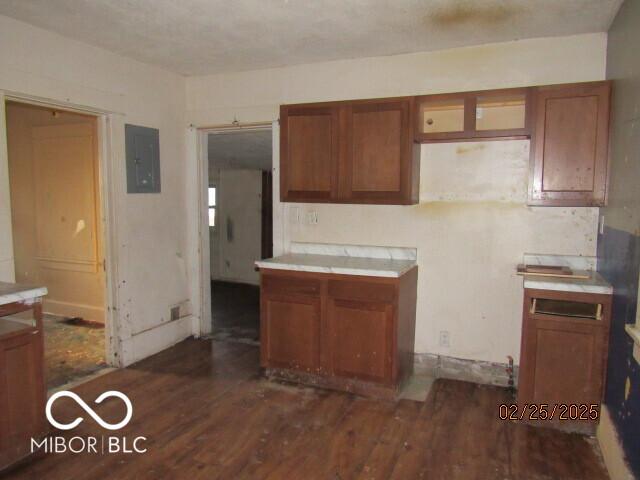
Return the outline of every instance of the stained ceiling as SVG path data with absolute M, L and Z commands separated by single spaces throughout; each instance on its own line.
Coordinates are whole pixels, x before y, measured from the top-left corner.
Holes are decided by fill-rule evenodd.
M 606 31 L 623 0 L 0 0 L 0 14 L 8 16 L 111 51 L 185 75 L 197 75 L 248 70 L 331 60 L 407 53 L 537 37 L 557 36 Z

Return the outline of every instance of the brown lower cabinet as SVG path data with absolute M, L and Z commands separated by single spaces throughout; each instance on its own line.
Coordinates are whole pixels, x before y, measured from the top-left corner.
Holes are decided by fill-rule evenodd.
M 398 278 L 391 278 L 313 273 L 262 269 L 261 274 L 261 364 L 270 376 L 282 377 L 291 380 L 364 394 L 393 397 L 412 371 L 414 350 L 417 266 Z
M 44 412 L 46 393 L 43 368 L 43 338 L 41 314 L 41 303 L 26 305 L 19 303 L 0 305 L 0 471 L 31 454 L 31 438 L 42 438 L 47 432 Z M 23 313 L 33 311 L 34 325 L 28 325 L 12 320 L 10 316 Z
M 522 419 L 542 426 L 565 427 L 571 430 L 592 431 L 597 424 L 605 383 L 611 310 L 611 295 L 543 290 L 525 289 L 523 315 L 523 323 L 517 404 L 524 415 Z M 540 411 L 542 407 L 555 417 L 541 420 Z

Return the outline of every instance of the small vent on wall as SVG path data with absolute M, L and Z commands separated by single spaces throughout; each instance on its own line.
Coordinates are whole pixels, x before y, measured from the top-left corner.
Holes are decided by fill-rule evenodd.
M 171 321 L 178 320 L 180 317 L 180 306 L 178 305 L 171 307 L 170 312 L 170 317 Z

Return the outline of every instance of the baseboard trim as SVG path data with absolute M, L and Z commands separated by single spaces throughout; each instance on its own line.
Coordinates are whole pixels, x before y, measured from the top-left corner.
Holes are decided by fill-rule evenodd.
M 105 324 L 105 319 L 104 308 L 89 305 L 72 303 L 49 299 L 46 296 L 43 301 L 43 311 L 46 313 L 59 316 L 70 317 L 79 317 L 85 320 L 98 323 Z
M 602 404 L 600 411 L 600 420 L 596 435 L 605 464 L 611 480 L 633 480 L 634 478 L 629 468 L 626 463 L 624 453 L 615 426 L 612 421 L 609 411 L 606 405 Z
M 441 355 L 425 353 L 416 353 L 414 356 L 414 374 L 421 375 L 431 376 L 435 378 L 445 378 L 483 384 L 500 386 L 509 387 L 509 377 L 507 371 L 508 364 L 462 359 Z M 514 365 L 514 387 L 517 386 L 518 371 L 518 367 Z
M 173 321 L 167 322 L 133 335 L 129 338 L 122 340 L 121 345 L 121 356 L 119 364 L 121 367 L 125 367 L 168 348 L 193 335 L 192 326 L 193 319 L 191 314 Z

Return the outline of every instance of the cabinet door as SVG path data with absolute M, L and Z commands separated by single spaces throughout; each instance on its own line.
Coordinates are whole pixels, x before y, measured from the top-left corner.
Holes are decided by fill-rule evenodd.
M 30 453 L 30 437 L 36 438 L 43 434 L 45 429 L 44 414 L 45 390 L 44 386 L 41 344 L 42 340 L 40 334 L 30 332 L 5 340 L 0 346 L 0 469 L 16 461 Z
M 346 200 L 355 203 L 385 203 L 392 204 L 411 203 L 417 201 L 417 188 L 412 182 L 414 174 L 417 182 L 417 163 L 413 163 L 413 146 L 410 116 L 412 102 L 410 98 L 390 101 L 355 102 L 345 107 L 347 118 L 347 137 L 343 159 L 343 164 L 340 170 L 340 193 Z
M 280 153 L 281 181 L 281 201 L 290 201 L 327 202 L 336 197 L 337 181 L 338 143 L 339 139 L 337 106 L 281 106 L 281 149 Z
M 330 344 L 332 371 L 336 376 L 386 383 L 391 383 L 392 378 L 393 312 L 393 306 L 389 304 L 367 301 L 329 298 L 327 310 L 330 327 Z
M 317 372 L 320 365 L 320 328 L 321 316 L 320 279 L 302 278 L 277 274 L 263 274 L 261 278 L 261 362 L 263 367 L 284 368 L 313 372 Z
M 603 328 L 598 321 L 592 319 L 593 325 L 577 321 L 528 318 L 524 333 L 518 399 L 520 403 L 569 404 L 599 404 L 601 400 L 603 376 L 603 360 L 605 350 Z
M 597 206 L 604 205 L 606 198 L 611 83 L 607 82 L 590 83 L 564 86 L 542 87 L 536 91 L 535 124 L 531 154 L 532 162 L 530 176 L 529 203 L 533 205 Z

